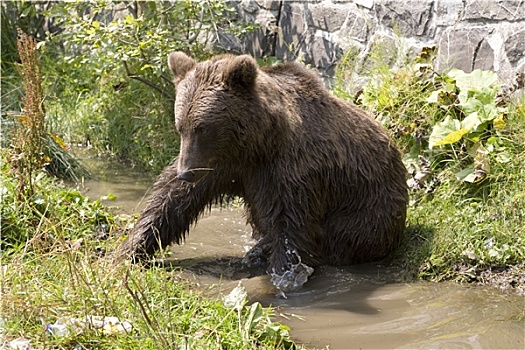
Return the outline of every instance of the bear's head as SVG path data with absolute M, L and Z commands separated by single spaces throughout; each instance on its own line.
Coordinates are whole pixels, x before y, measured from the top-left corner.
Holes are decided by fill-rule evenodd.
M 238 162 L 254 143 L 252 135 L 248 143 L 247 129 L 257 128 L 257 97 L 255 85 L 259 71 L 256 61 L 252 57 L 245 55 L 240 56 L 224 55 L 218 56 L 208 61 L 198 63 L 184 53 L 174 52 L 168 56 L 168 65 L 173 74 L 176 87 L 175 116 L 176 127 L 181 137 L 181 144 L 178 162 L 178 179 L 190 182 L 195 182 L 219 166 L 228 166 L 228 163 Z

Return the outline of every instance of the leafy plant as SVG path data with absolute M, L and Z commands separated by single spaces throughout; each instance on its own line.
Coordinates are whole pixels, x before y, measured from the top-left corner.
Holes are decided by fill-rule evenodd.
M 254 337 L 264 344 L 268 342 L 277 346 L 281 346 L 287 349 L 296 346 L 291 340 L 289 334 L 290 328 L 279 323 L 274 322 L 269 318 L 272 314 L 266 311 L 258 301 L 249 306 L 248 303 L 247 293 L 241 281 L 223 300 L 224 305 L 232 310 L 231 312 L 237 311 L 239 324 L 239 328 L 244 339 L 247 343 L 251 337 Z
M 484 179 L 490 171 L 490 165 L 489 154 L 500 151 L 494 159 L 505 164 L 510 159 L 499 146 L 499 138 L 501 132 L 505 132 L 507 107 L 498 105 L 497 97 L 501 89 L 496 83 L 498 79 L 495 73 L 488 71 L 475 70 L 469 74 L 457 69 L 453 69 L 445 75 L 440 75 L 444 85 L 432 93 L 428 98 L 428 102 L 438 104 L 447 111 L 445 119 L 434 126 L 429 137 L 429 149 L 439 146 L 452 145 L 459 143 L 466 148 L 473 162 L 455 174 L 459 179 L 473 183 Z M 451 114 L 450 110 L 459 111 Z
M 51 18 L 62 19 L 61 31 L 46 42 L 46 55 L 45 68 L 48 73 L 47 86 L 52 97 L 50 109 L 53 121 L 70 142 L 81 142 L 115 155 L 120 159 L 150 170 L 159 171 L 176 155 L 178 148 L 178 138 L 172 125 L 174 90 L 167 68 L 166 59 L 168 53 L 175 50 L 183 51 L 198 59 L 206 58 L 214 51 L 221 50 L 218 38 L 226 34 L 239 35 L 248 30 L 248 26 L 237 24 L 232 18 L 232 7 L 222 0 L 197 2 L 193 1 L 159 2 L 119 2 L 101 1 L 87 3 L 83 1 L 57 2 L 47 13 Z M 64 58 L 57 63 L 56 56 Z
M 405 239 L 397 257 L 406 269 L 418 277 L 437 280 L 483 281 L 482 272 L 492 269 L 505 269 L 514 266 L 522 271 L 525 257 L 524 202 L 523 189 L 525 178 L 523 159 L 525 154 L 525 113 L 523 92 L 525 76 L 520 74 L 510 88 L 503 91 L 494 72 L 477 70 L 467 73 L 456 69 L 438 74 L 432 66 L 437 48 L 424 48 L 417 56 L 402 64 L 392 63 L 390 57 L 401 57 L 389 51 L 388 57 L 381 59 L 383 50 L 373 53 L 375 66 L 365 66 L 361 58 L 350 52 L 339 69 L 334 93 L 351 100 L 368 111 L 387 128 L 404 153 L 404 161 L 410 173 L 411 199 L 407 214 L 407 229 Z M 366 74 L 361 87 L 357 88 L 354 71 Z
M 21 196 L 19 191 L 20 181 L 13 163 L 6 161 L 9 155 L 4 148 L 1 153 L 1 186 L 2 200 L 0 205 L 1 229 L 1 251 L 7 255 L 16 252 L 20 249 L 27 250 L 36 247 L 45 250 L 54 245 L 57 240 L 71 240 L 94 236 L 96 232 L 108 230 L 114 224 L 108 212 L 103 209 L 100 201 L 91 201 L 76 190 L 59 186 L 57 180 L 51 177 L 41 169 L 37 169 L 32 175 L 33 186 L 39 190 Z

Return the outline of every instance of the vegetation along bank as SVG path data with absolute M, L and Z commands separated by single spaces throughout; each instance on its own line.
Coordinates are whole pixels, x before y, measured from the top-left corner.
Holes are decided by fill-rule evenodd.
M 200 41 L 191 41 L 192 34 L 176 24 L 180 17 L 203 24 L 195 27 L 204 33 L 221 26 L 239 35 L 247 29 L 229 20 L 224 2 L 197 2 L 157 3 L 131 12 L 130 16 L 106 23 L 100 19 L 104 10 L 82 2 L 54 3 L 40 12 L 34 3 L 2 2 L 2 26 L 17 18 L 10 26 L 37 38 L 37 42 L 15 31 L 2 29 L 2 181 L 1 224 L 2 271 L 1 342 L 13 341 L 20 336 L 36 348 L 72 348 L 79 344 L 88 348 L 173 348 L 179 346 L 243 348 L 284 348 L 292 346 L 286 326 L 273 322 L 270 316 L 273 310 L 247 304 L 241 295 L 233 305 L 205 297 L 174 271 L 125 265 L 112 266 L 105 257 L 123 240 L 122 230 L 136 218 L 116 214 L 62 182 L 61 178 L 80 179 L 85 175 L 66 150 L 70 144 L 88 145 L 100 153 L 157 174 L 178 152 L 178 138 L 172 127 L 172 83 L 165 79 L 165 54 L 177 48 L 204 59 L 210 54 Z M 410 173 L 411 198 L 404 244 L 388 262 L 406 270 L 406 279 L 451 280 L 468 283 L 488 283 L 513 293 L 524 293 L 525 228 L 525 100 L 523 92 L 524 76 L 519 74 L 511 85 L 501 86 L 493 72 L 477 70 L 467 73 L 454 69 L 438 75 L 433 68 L 433 48 L 427 48 L 417 56 L 393 67 L 389 59 L 396 45 L 376 45 L 372 59 L 360 65 L 351 49 L 341 58 L 332 87 L 333 93 L 368 110 L 386 127 L 405 154 L 404 161 Z M 64 13 L 70 14 L 65 22 L 55 22 L 60 30 L 45 36 L 38 26 L 42 18 L 63 18 Z M 208 6 L 203 17 L 200 6 Z

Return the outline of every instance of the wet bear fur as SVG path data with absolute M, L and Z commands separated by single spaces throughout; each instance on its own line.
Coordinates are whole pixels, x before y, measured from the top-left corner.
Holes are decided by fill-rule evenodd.
M 180 244 L 191 227 L 208 207 L 227 196 L 238 196 L 243 199 L 246 217 L 258 242 L 244 260 L 248 263 L 267 259 L 268 272 L 274 276 L 282 275 L 300 263 L 312 267 L 323 265 L 347 265 L 381 260 L 398 247 L 405 227 L 407 200 L 406 172 L 400 153 L 381 125 L 359 108 L 330 94 L 315 75 L 298 63 L 286 63 L 270 67 L 259 68 L 254 59 L 249 56 L 220 55 L 199 64 L 180 51 L 169 54 L 168 61 L 176 85 L 175 122 L 181 137 L 180 154 L 170 167 L 165 169 L 156 182 L 148 205 L 141 215 L 133 231 L 121 247 L 119 256 L 142 261 L 160 248 L 175 243 Z M 305 280 L 289 288 L 274 281 L 278 288 L 288 291 L 299 287 Z

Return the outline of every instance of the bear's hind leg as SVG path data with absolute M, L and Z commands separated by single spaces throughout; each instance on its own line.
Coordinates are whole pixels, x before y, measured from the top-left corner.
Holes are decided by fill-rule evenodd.
M 360 212 L 344 213 L 335 213 L 326 220 L 325 229 L 327 233 L 326 240 L 328 244 L 326 254 L 328 258 L 328 265 L 341 266 L 378 261 L 384 258 L 398 247 L 400 241 L 405 227 L 405 214 L 393 215 L 389 212 L 376 212 L 375 216 L 373 210 L 365 210 Z

